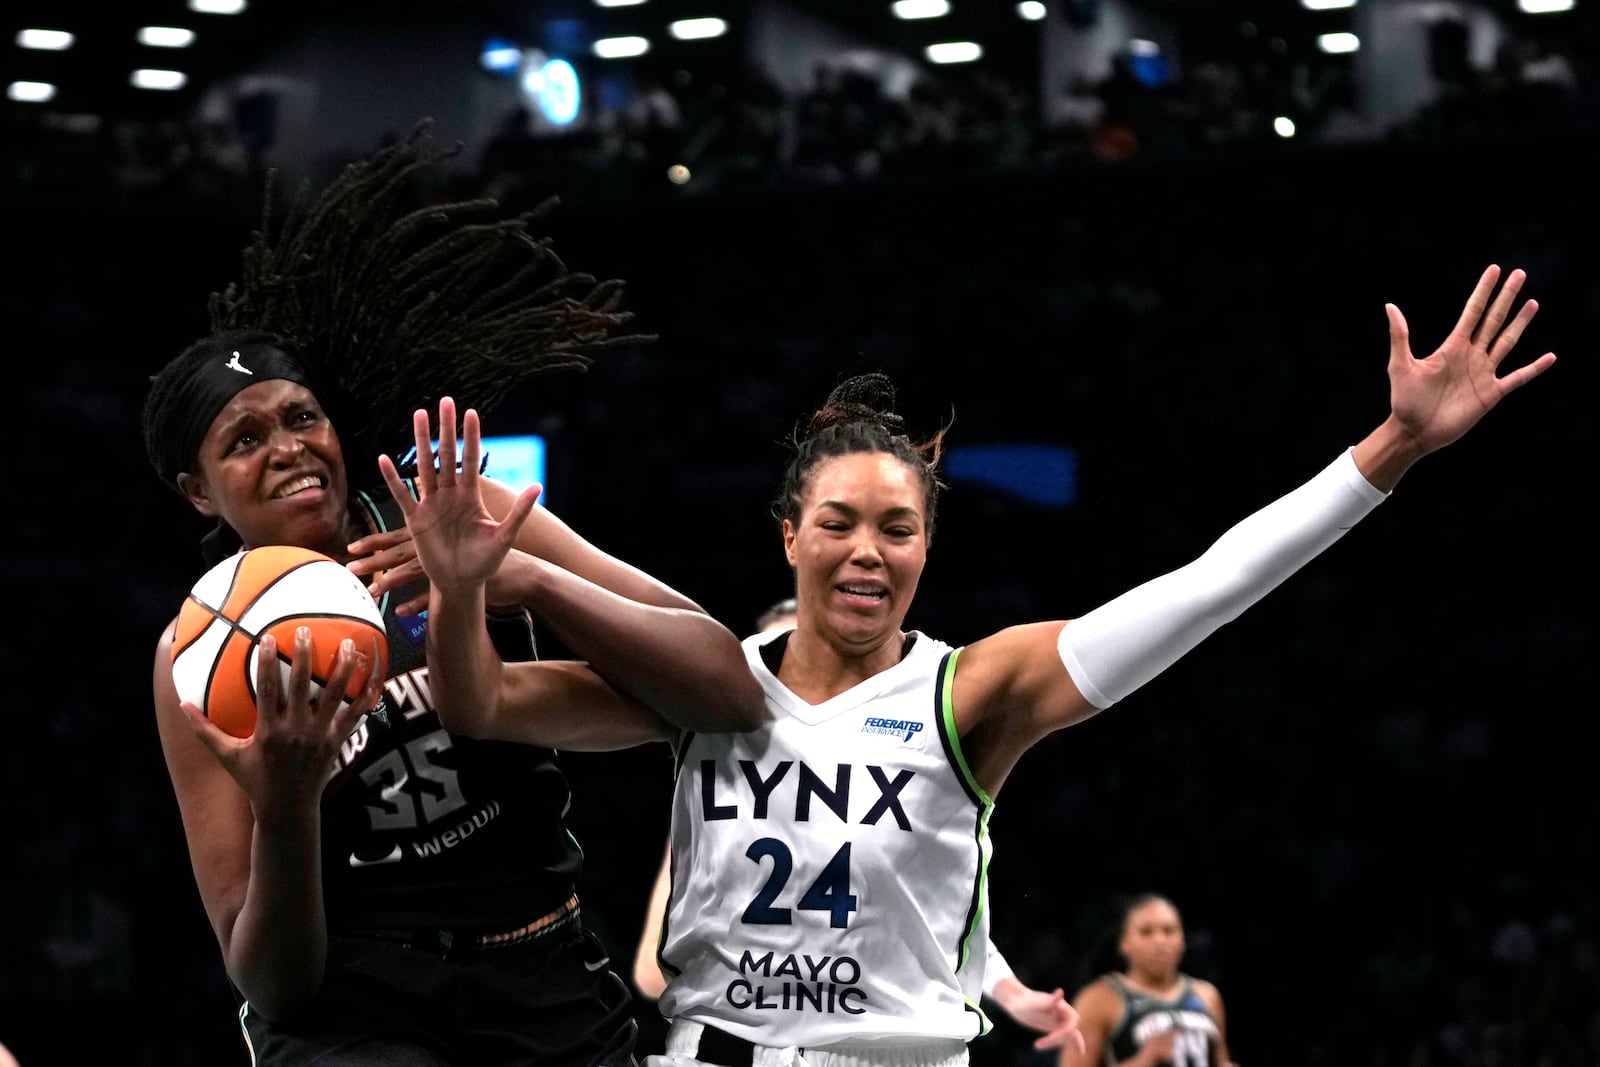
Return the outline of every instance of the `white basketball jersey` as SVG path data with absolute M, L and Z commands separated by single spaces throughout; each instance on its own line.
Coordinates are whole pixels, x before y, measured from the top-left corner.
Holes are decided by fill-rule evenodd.
M 805 703 L 780 682 L 761 658 L 760 646 L 776 637 L 758 633 L 742 642 L 748 662 L 764 688 L 771 721 L 756 732 L 691 735 L 680 759 L 672 820 L 672 887 L 664 927 L 662 956 L 671 980 L 658 1003 L 665 1018 L 698 1021 L 765 1046 L 821 1048 L 841 1044 L 921 1044 L 933 1039 L 970 1039 L 990 1029 L 979 1003 L 988 931 L 986 880 L 990 799 L 970 777 L 954 730 L 948 695 L 958 652 L 918 632 L 911 650 L 898 664 L 817 706 Z

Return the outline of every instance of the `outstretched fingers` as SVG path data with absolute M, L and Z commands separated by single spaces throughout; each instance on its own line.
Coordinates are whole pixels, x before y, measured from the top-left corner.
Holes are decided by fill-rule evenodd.
M 481 463 L 481 431 L 478 414 L 475 409 L 469 408 L 463 415 L 463 434 L 462 457 L 460 475 L 462 484 L 470 488 L 475 487 Z
M 1392 377 L 1397 371 L 1404 370 L 1413 358 L 1409 341 L 1409 328 L 1406 320 L 1398 307 L 1389 302 L 1385 307 L 1389 325 L 1390 340 L 1389 371 Z
M 439 399 L 439 443 L 436 470 L 436 484 L 440 489 L 454 487 L 457 479 L 456 466 L 457 444 L 455 407 L 453 398 L 446 396 Z M 419 456 L 423 446 L 419 443 Z
M 416 500 L 404 483 L 393 460 L 387 454 L 380 454 L 378 461 L 380 473 L 393 499 L 401 510 L 403 515 L 409 516 L 417 505 Z
M 1485 269 L 1468 299 L 1454 331 L 1463 337 L 1472 338 L 1476 335 L 1486 310 L 1490 307 L 1490 297 L 1500 276 L 1500 269 L 1498 265 L 1491 264 Z
M 1510 310 L 1526 278 L 1525 272 L 1516 268 L 1507 275 L 1504 282 L 1472 336 L 1475 343 L 1487 351 L 1491 349 L 1497 338 Z

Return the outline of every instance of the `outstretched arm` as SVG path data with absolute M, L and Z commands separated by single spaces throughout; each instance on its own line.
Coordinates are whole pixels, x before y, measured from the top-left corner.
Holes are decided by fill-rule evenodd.
M 456 717 L 468 710 L 497 717 L 509 707 L 529 707 L 537 698 L 526 688 L 541 678 L 535 664 L 504 666 L 482 629 L 490 582 L 497 586 L 496 603 L 526 603 L 611 685 L 683 729 L 749 730 L 765 715 L 764 701 L 733 634 L 696 608 L 639 601 L 588 580 L 552 562 L 514 549 L 518 534 L 535 510 L 537 486 L 514 498 L 503 521 L 496 520 L 483 502 L 484 481 L 478 473 L 481 438 L 477 413 L 469 410 L 462 419 L 465 435 L 461 471 L 451 462 L 424 465 L 419 472 L 420 500 L 411 497 L 388 457 L 380 457 L 380 468 L 402 510 L 430 582 L 429 654 L 434 687 L 454 688 L 450 702 L 438 701 Z M 455 407 L 450 397 L 440 401 L 440 454 L 455 456 Z M 429 418 L 424 410 L 413 415 L 418 455 L 431 454 Z M 482 724 L 457 723 L 454 727 L 481 734 Z
M 1330 546 L 1378 504 L 1418 459 L 1460 438 L 1504 397 L 1549 369 L 1556 360 L 1551 352 L 1502 376 L 1497 372 L 1539 307 L 1531 300 L 1510 315 L 1525 274 L 1512 270 L 1496 295 L 1501 269 L 1491 265 L 1481 276 L 1452 332 L 1432 355 L 1420 360 L 1411 354 L 1407 324 L 1396 306 L 1388 305 L 1390 348 L 1388 364 L 1391 410 L 1384 422 L 1310 481 L 1234 526 L 1193 563 L 1143 584 L 1069 623 L 1043 623 L 1011 628 L 971 645 L 962 655 L 955 684 L 957 711 L 979 726 L 984 742 L 979 776 L 987 784 L 999 783 L 1024 750 L 1050 731 L 1073 724 L 1131 694 Z M 1025 708 L 1027 713 L 997 716 L 997 723 L 984 722 L 988 708 Z

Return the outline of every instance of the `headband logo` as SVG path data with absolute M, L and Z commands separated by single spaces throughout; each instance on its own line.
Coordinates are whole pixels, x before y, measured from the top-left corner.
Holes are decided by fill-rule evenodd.
M 226 368 L 249 375 L 253 375 L 253 371 L 243 365 L 240 361 L 240 354 L 237 350 L 232 353 L 232 358 L 225 365 Z

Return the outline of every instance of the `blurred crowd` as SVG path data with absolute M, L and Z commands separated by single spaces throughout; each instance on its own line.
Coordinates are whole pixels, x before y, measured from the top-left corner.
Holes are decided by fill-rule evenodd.
M 526 105 L 510 108 L 474 162 L 482 190 L 509 200 L 556 191 L 603 198 L 676 189 L 687 195 L 858 184 L 961 174 L 1190 158 L 1282 143 L 1279 117 L 1293 118 L 1297 143 L 1319 145 L 1540 133 L 1593 133 L 1600 123 L 1600 84 L 1578 41 L 1569 55 L 1527 39 L 1507 38 L 1489 65 L 1438 71 L 1436 93 L 1399 120 L 1382 124 L 1368 115 L 1352 64 L 1327 63 L 1319 68 L 1204 58 L 1154 77 L 1130 52 L 1116 54 L 1105 77 L 1070 76 L 1041 95 L 981 66 L 944 68 L 906 83 L 848 63 L 818 63 L 802 91 L 788 91 L 760 66 L 747 66 L 723 77 L 680 70 L 643 73 L 616 104 L 591 100 L 586 117 L 569 129 L 552 131 Z M 271 144 L 263 144 L 259 92 L 249 92 L 181 119 L 103 124 L 14 120 L 5 178 L 25 186 L 230 200 L 254 192 Z

